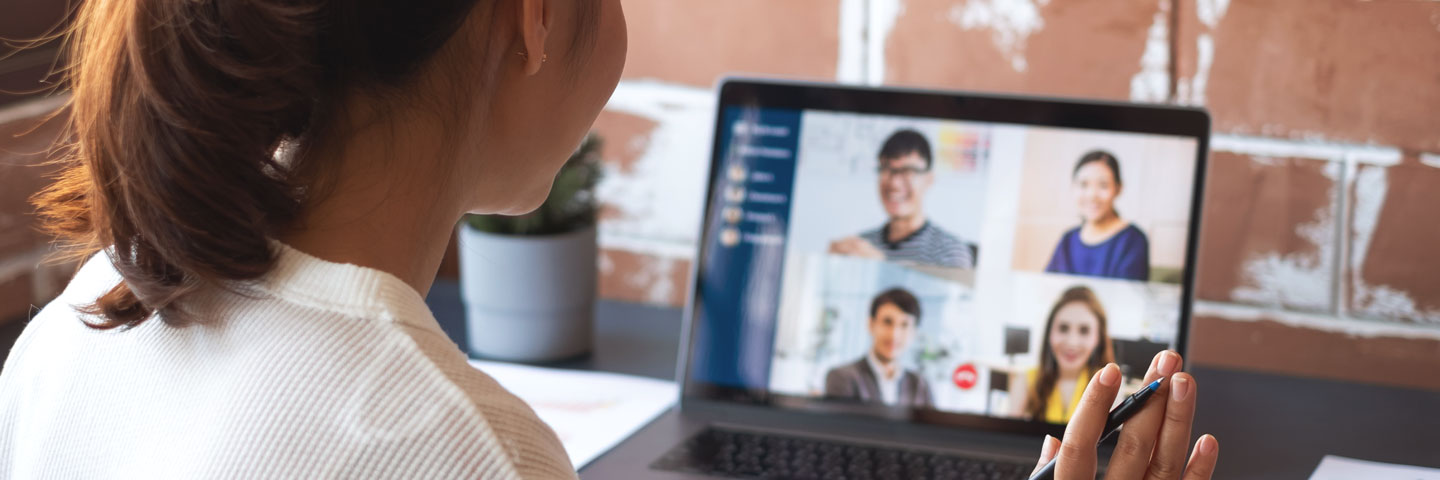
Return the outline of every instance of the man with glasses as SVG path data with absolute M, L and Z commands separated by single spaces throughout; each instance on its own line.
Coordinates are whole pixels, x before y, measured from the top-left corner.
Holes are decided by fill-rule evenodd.
M 829 249 L 832 254 L 965 269 L 975 268 L 978 252 L 976 246 L 940 229 L 927 220 L 923 206 L 925 195 L 934 182 L 932 152 L 928 141 L 920 132 L 910 129 L 902 129 L 891 135 L 884 143 L 879 153 L 879 191 L 881 203 L 889 218 L 887 222 L 878 228 L 832 242 Z

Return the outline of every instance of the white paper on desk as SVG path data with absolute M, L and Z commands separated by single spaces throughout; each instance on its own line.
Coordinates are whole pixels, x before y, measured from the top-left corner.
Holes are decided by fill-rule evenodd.
M 676 383 L 633 376 L 601 372 L 545 368 L 470 359 L 470 364 L 494 378 L 499 384 L 524 401 L 555 431 L 576 469 L 581 468 L 626 438 L 675 404 L 678 397 Z
M 1328 455 L 1323 458 L 1309 480 L 1352 480 L 1356 479 L 1377 480 L 1440 480 L 1440 469 L 1367 461 L 1332 455 Z

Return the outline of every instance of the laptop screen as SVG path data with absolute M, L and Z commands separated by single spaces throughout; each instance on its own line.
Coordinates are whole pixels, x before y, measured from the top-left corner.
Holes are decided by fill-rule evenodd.
M 755 96 L 721 101 L 704 230 L 693 301 L 686 393 L 807 409 L 869 413 L 940 423 L 947 419 L 992 419 L 1035 424 L 1065 424 L 1092 373 L 1107 363 L 1118 363 L 1125 375 L 1123 395 L 1137 390 L 1151 357 L 1162 349 L 1183 347 L 1195 223 L 1197 175 L 1202 166 L 1205 127 L 1182 129 L 1196 134 L 1156 133 L 1154 126 L 1126 130 L 1113 127 L 1133 120 L 1103 120 L 1086 127 L 1085 105 L 1036 102 L 1046 114 L 1025 117 L 1026 100 L 1006 99 L 1009 115 L 987 115 L 983 100 L 952 108 L 933 107 L 945 95 L 893 92 L 894 103 L 870 101 L 864 108 L 844 109 L 846 90 L 831 90 L 832 102 L 766 102 Z M 932 107 L 905 111 L 904 105 L 927 97 Z M 1108 105 L 1096 119 L 1128 108 Z

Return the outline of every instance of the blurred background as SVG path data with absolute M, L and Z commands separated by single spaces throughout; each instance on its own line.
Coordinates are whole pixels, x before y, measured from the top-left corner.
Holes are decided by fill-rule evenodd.
M 696 240 L 708 157 L 716 78 L 734 72 L 872 85 L 916 86 L 1201 106 L 1212 112 L 1215 130 L 1206 187 L 1190 360 L 1209 366 L 1435 390 L 1440 386 L 1440 238 L 1440 143 L 1440 2 L 1413 0 L 732 0 L 726 1 L 624 0 L 631 42 L 626 74 L 595 128 L 604 136 L 608 176 L 599 191 L 605 203 L 601 228 L 600 293 L 604 298 L 665 305 L 681 305 Z M 36 230 L 28 197 L 45 184 L 47 148 L 61 131 L 59 121 L 40 122 L 64 102 L 61 96 L 40 94 L 58 55 L 57 44 L 16 52 L 13 44 L 0 51 L 0 192 L 0 340 L 1 353 L 32 311 L 58 294 L 74 266 L 42 264 L 50 240 Z M 32 39 L 64 19 L 67 2 L 52 0 L 2 0 L 0 38 Z M 453 259 L 440 275 L 456 277 Z

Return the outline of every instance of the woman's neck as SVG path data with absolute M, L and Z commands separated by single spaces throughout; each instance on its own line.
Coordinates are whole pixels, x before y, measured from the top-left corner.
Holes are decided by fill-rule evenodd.
M 1097 243 L 1106 239 L 1115 233 L 1121 228 L 1125 226 L 1125 222 L 1112 210 L 1111 213 L 1084 222 L 1081 228 L 1081 232 L 1082 239 L 1089 243 Z
M 454 227 L 464 210 L 451 192 L 455 187 L 444 172 L 438 135 L 413 128 L 400 133 L 392 128 L 373 125 L 347 137 L 348 143 L 330 148 L 317 148 L 307 160 L 318 167 L 326 181 L 319 196 L 306 205 L 301 218 L 293 228 L 279 236 L 279 240 L 294 248 L 326 261 L 357 265 L 390 273 L 409 285 L 422 296 L 426 295 L 437 272 Z
M 1083 370 L 1083 367 L 1075 369 L 1066 369 L 1062 368 L 1057 371 L 1057 381 L 1062 382 L 1068 381 L 1073 382 L 1077 380 Z
M 879 354 L 879 353 L 872 349 L 871 354 L 871 358 L 881 370 L 886 378 L 887 379 L 891 379 L 896 375 L 897 365 L 893 358 L 888 358 Z

